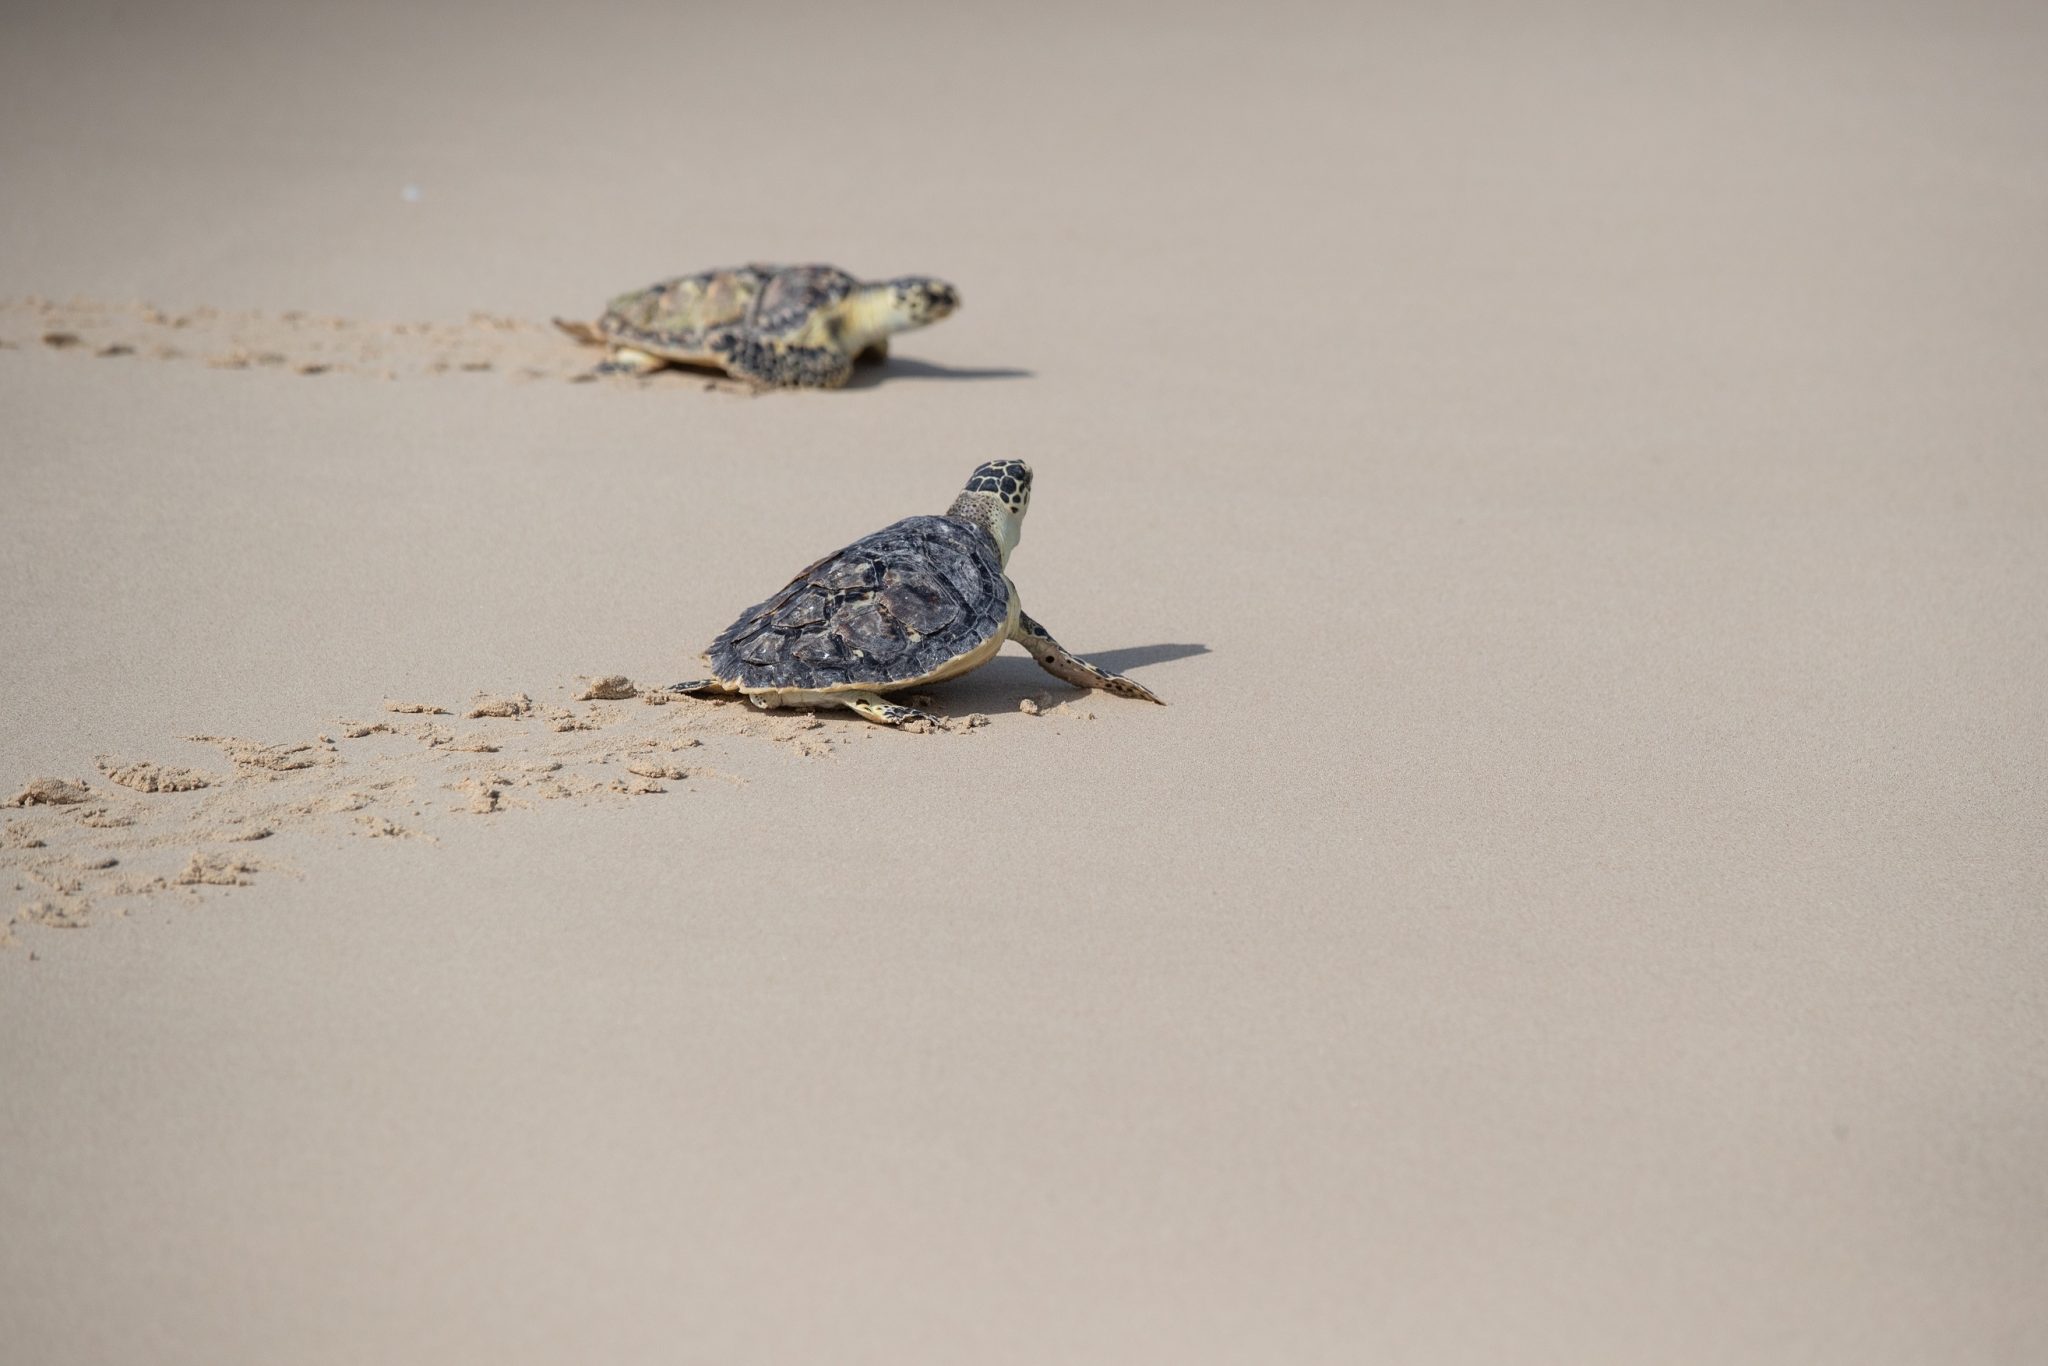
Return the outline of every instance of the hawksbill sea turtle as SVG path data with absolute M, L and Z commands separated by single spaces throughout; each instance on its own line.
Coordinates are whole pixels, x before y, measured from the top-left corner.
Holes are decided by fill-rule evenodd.
M 596 373 L 644 375 L 674 363 L 718 368 L 761 387 L 837 388 L 847 383 L 857 359 L 885 359 L 890 335 L 944 319 L 959 306 L 959 293 L 947 282 L 918 276 L 866 284 L 830 265 L 783 266 L 754 264 L 669 279 L 614 298 L 595 324 L 554 319 L 558 327 L 581 342 L 610 348 Z
M 1068 683 L 1156 703 L 1162 701 L 1142 685 L 1076 658 L 1022 610 L 1019 592 L 1004 572 L 1030 499 L 1032 473 L 1021 459 L 980 464 L 944 515 L 905 518 L 813 563 L 772 596 L 746 611 L 716 639 L 707 654 L 712 677 L 673 685 L 669 692 L 742 694 L 761 708 L 844 706 L 879 724 L 934 720 L 925 712 L 885 700 L 884 694 L 960 676 L 992 659 L 1007 639 L 1021 643 L 1045 670 Z

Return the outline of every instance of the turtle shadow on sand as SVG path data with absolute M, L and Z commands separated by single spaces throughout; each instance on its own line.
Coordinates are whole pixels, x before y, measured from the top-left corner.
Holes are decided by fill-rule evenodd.
M 954 368 L 908 358 L 891 357 L 883 360 L 863 359 L 841 391 L 874 389 L 895 380 L 990 380 L 1035 378 L 1034 370 L 998 367 Z M 639 378 L 641 383 L 651 385 L 692 381 L 709 388 L 746 395 L 764 392 L 708 363 L 670 360 L 662 371 Z
M 989 380 L 1035 378 L 1035 372 L 1027 369 L 1003 367 L 950 367 L 905 357 L 892 357 L 878 361 L 865 361 L 856 368 L 853 375 L 843 387 L 849 390 L 870 389 L 895 380 Z
M 1089 698 L 1096 690 L 1079 687 L 1047 674 L 1030 656 L 1004 653 L 970 674 L 929 686 L 922 690 L 931 700 L 921 708 L 950 721 L 978 713 L 993 714 L 1018 711 L 1020 702 L 1050 696 L 1053 705 Z M 1084 656 L 1091 664 L 1118 673 L 1211 652 L 1205 644 L 1175 643 L 1117 649 Z M 1125 704 L 1124 700 L 1105 696 L 1092 709 L 1114 708 Z M 1163 698 L 1170 705 L 1174 698 Z
M 1154 664 L 1169 662 L 1212 652 L 1208 646 L 1197 643 L 1164 643 L 1156 645 L 1128 647 L 1091 654 L 1086 657 L 1098 667 L 1113 673 L 1120 673 Z

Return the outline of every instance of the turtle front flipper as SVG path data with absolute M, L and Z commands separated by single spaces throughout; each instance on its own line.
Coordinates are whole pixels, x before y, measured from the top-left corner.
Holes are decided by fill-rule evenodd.
M 1114 695 L 1164 704 L 1162 700 L 1142 685 L 1123 676 L 1109 673 L 1072 654 L 1063 647 L 1039 624 L 1026 614 L 1019 612 L 1016 624 L 1011 630 L 1010 638 L 1023 645 L 1046 671 L 1063 680 L 1081 687 L 1104 690 Z

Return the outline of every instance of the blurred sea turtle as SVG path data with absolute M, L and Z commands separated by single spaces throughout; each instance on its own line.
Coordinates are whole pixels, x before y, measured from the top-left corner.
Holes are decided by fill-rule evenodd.
M 762 387 L 839 387 L 846 383 L 856 358 L 886 358 L 889 336 L 942 319 L 959 306 L 958 292 L 947 282 L 919 276 L 867 283 L 829 265 L 784 266 L 753 264 L 669 279 L 615 298 L 592 325 L 556 319 L 555 324 L 578 341 L 610 347 L 610 356 L 596 368 L 599 374 L 646 374 L 672 363 L 717 367 Z
M 1022 460 L 1000 460 L 980 464 L 944 515 L 907 517 L 810 565 L 773 596 L 749 609 L 717 638 L 707 653 L 713 677 L 672 686 L 679 693 L 741 693 L 762 708 L 846 706 L 874 723 L 893 724 L 933 719 L 923 712 L 884 700 L 883 694 L 959 676 L 991 660 L 1007 639 L 1021 643 L 1046 671 L 1070 683 L 1156 703 L 1161 700 L 1141 684 L 1104 671 L 1069 653 L 1022 609 L 1017 590 L 1004 572 L 1029 502 L 1032 474 Z

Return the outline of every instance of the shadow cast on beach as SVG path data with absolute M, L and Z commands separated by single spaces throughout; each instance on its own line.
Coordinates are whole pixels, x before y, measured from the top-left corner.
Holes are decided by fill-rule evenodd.
M 1139 646 L 1101 652 L 1086 656 L 1089 662 L 1109 672 L 1122 673 L 1152 665 L 1210 653 L 1209 646 L 1196 643 L 1163 643 L 1146 646 Z
M 864 389 L 876 387 L 886 382 L 907 379 L 936 380 L 991 380 L 1033 378 L 1035 372 L 1026 369 L 1002 367 L 949 367 L 909 358 L 892 357 L 879 363 L 870 362 L 859 365 L 845 387 L 849 389 Z
M 973 714 L 1016 711 L 1021 701 L 1049 695 L 1055 705 L 1096 695 L 1107 706 L 1146 705 L 1069 684 L 1047 673 L 1029 656 L 1004 653 L 963 678 L 936 685 L 930 689 L 931 702 L 922 709 L 951 720 Z M 1211 652 L 1205 644 L 1167 643 L 1085 654 L 1083 658 L 1110 672 L 1127 673 L 1150 666 Z M 1174 698 L 1163 695 L 1162 700 L 1170 705 Z
M 879 362 L 862 360 L 843 390 L 867 390 L 898 380 L 929 380 L 960 381 L 1034 378 L 1036 373 L 1027 369 L 999 367 L 949 367 L 907 358 L 893 358 Z M 671 360 L 659 371 L 640 380 L 641 384 L 662 384 L 688 380 L 702 382 L 709 387 L 751 396 L 773 391 L 758 391 L 745 381 L 736 379 L 716 364 Z

